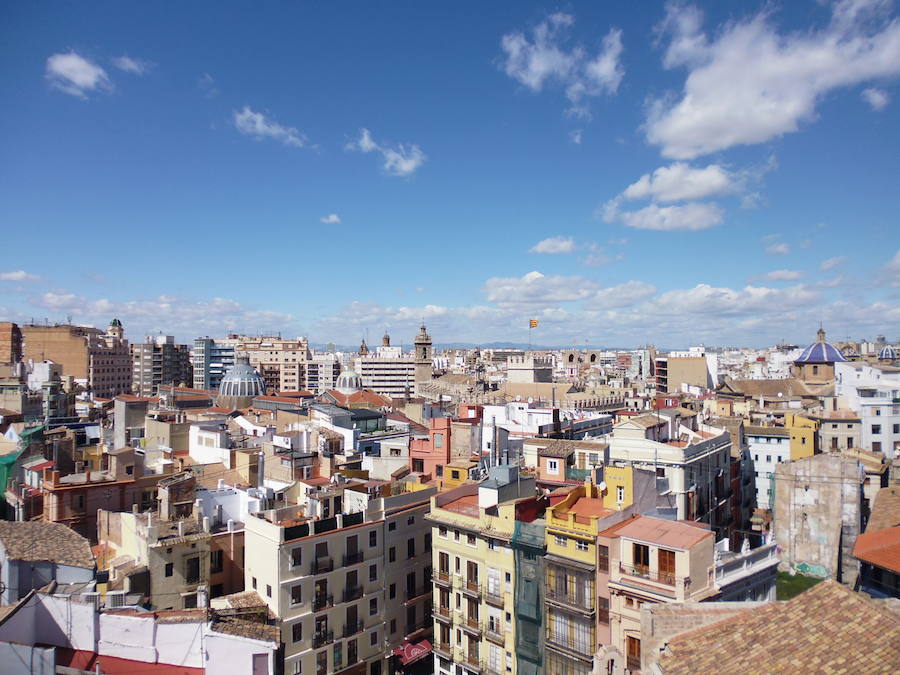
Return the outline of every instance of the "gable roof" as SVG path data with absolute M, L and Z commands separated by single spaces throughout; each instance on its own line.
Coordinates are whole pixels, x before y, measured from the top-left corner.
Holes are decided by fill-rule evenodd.
M 647 516 L 639 516 L 627 521 L 625 526 L 617 530 L 616 535 L 668 547 L 680 549 L 689 549 L 707 537 L 714 536 L 712 531 L 687 522 L 679 521 L 673 521 Z
M 883 569 L 888 569 L 900 575 L 900 525 L 892 527 L 864 533 L 858 536 L 854 546 L 853 553 L 854 557 Z
M 857 673 L 896 672 L 900 663 L 900 617 L 880 603 L 848 589 L 835 581 L 825 580 L 787 602 L 772 603 L 672 638 L 658 662 L 662 673 L 787 673 L 794 672 Z

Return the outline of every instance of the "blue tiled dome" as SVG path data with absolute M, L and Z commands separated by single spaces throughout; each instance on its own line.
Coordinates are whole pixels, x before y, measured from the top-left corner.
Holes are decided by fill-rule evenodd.
M 895 351 L 892 346 L 888 345 L 883 348 L 880 353 L 879 359 L 888 361 L 892 361 L 896 359 L 896 355 Z
M 818 332 L 818 340 L 804 349 L 800 356 L 794 362 L 798 364 L 809 363 L 815 364 L 824 363 L 844 362 L 848 360 L 841 352 L 840 350 L 825 341 L 825 333 L 821 328 Z
M 218 395 L 226 397 L 251 398 L 261 395 L 265 393 L 265 384 L 261 375 L 245 359 L 238 357 L 237 362 L 227 372 L 221 382 Z

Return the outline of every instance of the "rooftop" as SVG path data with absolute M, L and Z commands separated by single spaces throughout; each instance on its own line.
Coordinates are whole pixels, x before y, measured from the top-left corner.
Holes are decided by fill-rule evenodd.
M 672 638 L 659 660 L 662 673 L 787 673 L 791 672 L 854 673 L 896 672 L 900 659 L 900 618 L 880 603 L 854 592 L 831 580 L 826 580 L 787 602 L 771 603 Z
M 646 516 L 639 516 L 627 521 L 627 524 L 617 530 L 617 536 L 625 537 L 663 546 L 685 550 L 691 548 L 706 538 L 715 536 L 712 531 L 684 521 L 672 521 Z
M 16 522 L 0 521 L 0 540 L 6 550 L 7 558 L 11 560 L 31 562 L 54 562 L 58 564 L 84 568 L 94 568 L 95 562 L 88 540 L 69 528 L 62 524 L 37 521 Z
M 883 569 L 888 569 L 900 575 L 900 525 L 892 527 L 864 533 L 859 535 L 854 546 L 853 555 L 859 559 Z
M 871 508 L 871 515 L 866 528 L 867 533 L 900 525 L 900 486 L 884 487 L 877 492 Z

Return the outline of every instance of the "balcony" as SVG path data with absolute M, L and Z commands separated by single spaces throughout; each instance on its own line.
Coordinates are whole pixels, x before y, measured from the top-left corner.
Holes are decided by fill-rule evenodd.
M 342 636 L 345 638 L 348 638 L 358 633 L 362 632 L 363 628 L 363 621 L 357 621 L 350 623 L 344 624 Z
M 499 607 L 503 607 L 505 603 L 503 593 L 499 589 L 492 590 L 489 588 L 485 592 L 485 598 L 486 602 L 495 606 Z
M 567 467 L 565 473 L 567 480 L 585 481 L 592 476 L 592 469 L 580 469 L 572 467 Z
M 343 566 L 347 567 L 364 561 L 364 554 L 361 550 L 353 553 L 348 553 L 343 556 Z
M 457 625 L 469 634 L 474 634 L 480 636 L 481 632 L 481 625 L 479 619 L 467 616 L 460 613 L 457 618 Z
M 644 566 L 633 566 L 620 563 L 620 573 L 632 577 L 643 579 L 670 586 L 675 586 L 677 579 L 674 573 L 665 572 L 661 572 L 657 570 L 652 570 L 648 567 Z
M 468 666 L 477 669 L 481 669 L 481 664 L 477 653 L 467 652 L 464 657 L 464 663 Z
M 446 606 L 438 606 L 433 609 L 434 615 L 437 619 L 447 621 L 451 620 L 451 611 L 450 607 Z
M 594 592 L 578 594 L 561 591 L 550 585 L 545 585 L 545 599 L 550 602 L 572 608 L 584 613 L 591 614 L 594 612 L 593 601 Z M 588 594 L 587 598 L 583 597 Z
M 363 586 L 354 586 L 345 588 L 342 594 L 342 602 L 350 602 L 358 599 L 362 597 L 363 591 Z
M 632 672 L 640 672 L 641 668 L 641 660 L 639 656 L 635 656 L 629 655 L 627 658 L 627 668 Z
M 311 564 L 311 574 L 315 575 L 330 572 L 334 569 L 333 559 L 330 557 L 321 557 L 313 560 Z
M 485 628 L 485 637 L 489 640 L 501 646 L 505 645 L 505 638 L 499 625 L 488 622 Z
M 333 606 L 333 596 L 330 594 L 322 594 L 314 596 L 313 604 L 313 611 L 319 611 L 327 608 Z
M 593 657 L 593 651 L 592 646 L 594 641 L 593 632 L 589 629 L 590 639 L 574 639 L 572 635 L 561 636 L 556 634 L 551 630 L 547 633 L 546 641 L 549 646 L 554 647 L 586 661 L 591 661 Z
M 481 596 L 481 589 L 477 579 L 466 579 L 461 585 L 460 589 L 464 594 L 472 596 Z
M 449 660 L 452 658 L 452 648 L 450 644 L 446 642 L 435 642 L 433 646 L 434 651 L 441 656 Z
M 451 583 L 451 579 L 449 571 L 438 571 L 433 574 L 433 580 L 436 584 L 445 586 L 450 587 Z
M 407 589 L 405 592 L 405 597 L 406 603 L 408 603 L 432 593 L 432 585 L 426 585 L 411 589 Z
M 316 631 L 313 636 L 313 647 L 318 648 L 333 642 L 333 631 L 329 630 L 322 631 Z

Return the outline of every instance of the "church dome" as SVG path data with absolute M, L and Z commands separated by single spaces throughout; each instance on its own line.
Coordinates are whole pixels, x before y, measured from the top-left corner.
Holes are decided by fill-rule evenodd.
M 818 338 L 816 342 L 806 347 L 794 363 L 799 364 L 809 363 L 810 364 L 820 364 L 827 363 L 844 362 L 848 360 L 836 347 L 825 341 L 825 332 L 820 328 L 817 334 Z
M 234 399 L 233 403 L 235 407 L 241 407 L 249 405 L 250 399 L 265 393 L 265 384 L 263 379 L 256 369 L 252 367 L 246 359 L 240 358 L 228 371 L 222 379 L 219 389 L 219 397 L 227 400 Z
M 880 360 L 890 361 L 894 361 L 896 358 L 896 353 L 892 346 L 889 345 L 884 347 L 881 351 L 879 355 Z
M 352 394 L 362 389 L 361 376 L 351 369 L 349 369 L 342 372 L 339 376 L 336 382 L 336 390 L 343 394 Z

